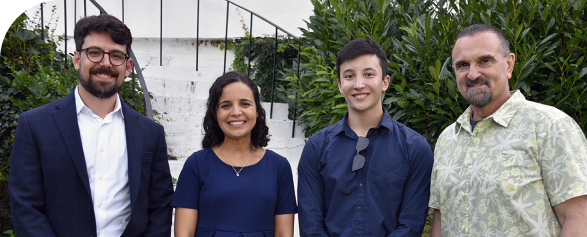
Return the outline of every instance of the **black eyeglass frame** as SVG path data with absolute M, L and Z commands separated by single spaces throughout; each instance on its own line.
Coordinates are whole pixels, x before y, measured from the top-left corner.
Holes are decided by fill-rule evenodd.
M 356 147 L 356 154 L 353 159 L 352 168 L 352 172 L 355 172 L 363 168 L 365 163 L 365 158 L 364 156 L 360 154 L 360 152 L 366 150 L 369 144 L 369 140 L 368 138 L 359 136 L 358 139 Z
M 120 66 L 125 64 L 130 57 L 126 54 L 122 52 L 106 52 L 99 48 L 95 47 L 89 47 L 87 48 L 86 48 L 79 50 L 79 52 L 84 51 L 86 52 L 86 57 L 87 55 L 88 60 L 94 63 L 99 63 L 103 61 L 105 53 L 109 55 L 109 63 L 115 66 Z M 102 52 L 102 58 L 98 61 L 93 61 L 90 57 L 87 51 L 90 49 L 94 49 L 98 50 Z M 122 63 L 118 64 L 113 63 L 111 55 L 113 53 L 119 53 L 123 55 L 125 57 Z

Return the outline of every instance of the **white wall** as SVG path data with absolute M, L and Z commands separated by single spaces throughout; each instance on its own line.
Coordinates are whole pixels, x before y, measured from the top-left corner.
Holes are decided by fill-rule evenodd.
M 256 13 L 273 22 L 287 31 L 297 36 L 301 35 L 300 27 L 306 28 L 305 22 L 312 14 L 313 6 L 309 0 L 298 1 L 286 0 L 273 0 L 269 1 L 257 0 L 234 0 L 235 3 Z M 197 0 L 163 0 L 163 38 L 196 38 Z M 160 0 L 124 0 L 124 20 L 135 38 L 158 38 L 160 33 Z M 200 38 L 224 38 L 225 34 L 227 2 L 219 0 L 200 0 Z M 240 9 L 231 4 L 229 10 L 228 26 L 229 30 L 228 37 L 244 37 L 243 25 L 250 30 L 250 13 Z M 67 0 L 67 34 L 73 36 L 74 18 L 78 19 L 84 15 L 84 0 Z M 57 6 L 59 21 L 56 27 L 55 35 L 62 35 L 64 31 L 64 0 L 47 1 L 44 10 L 46 20 L 51 14 L 52 5 Z M 104 10 L 122 20 L 122 0 L 97 0 Z M 275 28 L 254 16 L 253 23 L 253 35 L 255 36 L 275 34 Z M 94 15 L 99 14 L 99 10 L 89 1 L 87 1 L 87 15 Z M 38 4 L 28 10 L 32 14 L 39 9 Z

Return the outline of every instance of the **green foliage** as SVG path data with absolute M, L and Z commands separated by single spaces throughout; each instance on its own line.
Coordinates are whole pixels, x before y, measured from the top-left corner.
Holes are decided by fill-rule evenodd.
M 258 37 L 252 39 L 251 45 L 249 36 L 235 39 L 234 43 L 235 59 L 232 65 L 233 70 L 245 73 L 249 73 L 248 61 L 251 61 L 250 76 L 261 89 L 262 101 L 271 101 L 272 84 L 274 68 L 274 56 L 275 58 L 275 93 L 274 102 L 290 102 L 285 93 L 288 82 L 284 73 L 286 69 L 291 68 L 297 64 L 298 56 L 298 43 L 293 39 L 278 36 L 277 43 L 277 55 L 275 55 L 275 37 Z M 251 55 L 249 57 L 249 44 L 250 46 Z
M 388 67 L 392 80 L 383 102 L 392 117 L 421 133 L 433 146 L 441 130 L 453 122 L 468 107 L 467 103 L 458 91 L 451 67 L 451 54 L 458 32 L 466 26 L 477 23 L 491 24 L 503 30 L 510 41 L 512 52 L 516 54 L 516 63 L 510 85 L 511 90 L 520 89 L 529 100 L 555 106 L 569 114 L 584 128 L 587 124 L 587 116 L 581 112 L 587 100 L 586 83 L 587 66 L 585 58 L 587 43 L 586 0 L 533 0 L 529 1 L 493 0 L 483 1 L 379 0 L 313 0 L 314 14 L 307 23 L 308 29 L 301 29 L 309 46 L 302 49 L 302 70 L 299 81 L 294 73 L 288 73 L 290 99 L 297 102 L 298 108 L 304 111 L 299 116 L 300 121 L 307 126 L 305 135 L 310 135 L 331 124 L 340 120 L 346 109 L 346 104 L 336 87 L 335 59 L 339 50 L 351 40 L 360 37 L 369 38 L 379 43 L 386 52 L 390 61 Z
M 11 149 L 19 115 L 23 112 L 51 102 L 66 96 L 78 85 L 78 72 L 70 65 L 64 65 L 65 54 L 56 49 L 62 40 L 61 36 L 55 38 L 50 24 L 41 30 L 38 14 L 30 19 L 24 14 L 18 17 L 10 27 L 3 41 L 0 62 L 0 232 L 7 236 L 16 236 L 12 230 L 12 223 L 10 213 L 8 189 L 8 177 Z M 143 94 L 136 81 L 135 88 L 136 103 L 132 98 L 132 80 L 126 79 L 123 85 L 119 95 L 130 106 L 143 113 Z M 41 39 L 41 32 L 45 34 L 45 39 Z M 71 55 L 68 55 L 68 62 L 71 63 Z

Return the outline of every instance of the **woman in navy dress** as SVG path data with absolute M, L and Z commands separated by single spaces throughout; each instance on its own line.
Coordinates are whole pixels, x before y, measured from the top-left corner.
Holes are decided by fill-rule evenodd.
M 194 153 L 187 160 L 178 179 L 176 190 L 172 203 L 175 208 L 175 237 L 191 236 L 246 237 L 293 236 L 294 215 L 297 211 L 291 167 L 286 158 L 263 148 L 268 142 L 268 128 L 265 121 L 265 112 L 261 105 L 260 96 L 257 85 L 243 73 L 228 72 L 216 80 L 210 89 L 206 113 L 203 124 L 205 133 L 202 143 L 203 150 Z

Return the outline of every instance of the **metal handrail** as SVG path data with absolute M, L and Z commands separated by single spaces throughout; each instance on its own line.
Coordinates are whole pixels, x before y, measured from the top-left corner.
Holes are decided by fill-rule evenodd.
M 257 17 L 275 28 L 275 38 L 274 61 L 271 94 L 271 105 L 269 114 L 270 119 L 272 119 L 275 90 L 277 50 L 278 42 L 278 36 L 279 30 L 298 42 L 298 54 L 297 77 L 300 78 L 300 55 L 301 45 L 305 43 L 299 38 L 279 26 L 256 13 L 229 0 L 225 0 L 227 3 L 227 7 L 224 56 L 224 64 L 223 71 L 226 72 L 226 65 L 228 45 L 228 30 L 229 10 L 231 4 L 245 11 L 249 12 L 251 16 L 249 42 L 248 57 L 250 58 L 252 54 L 251 49 L 253 34 L 253 16 Z M 143 98 L 145 106 L 145 112 L 148 117 L 153 119 L 153 113 L 148 91 L 143 75 L 138 62 L 134 54 L 131 49 L 131 57 L 134 63 L 134 67 L 133 68 L 138 76 L 139 82 L 143 91 Z M 200 0 L 197 0 L 197 25 L 196 48 L 196 71 L 198 71 L 199 57 L 199 22 Z M 160 65 L 162 66 L 162 57 L 163 25 L 163 0 L 160 0 Z M 67 64 L 67 19 L 66 0 L 64 0 L 65 18 L 65 52 L 66 56 L 65 61 Z M 292 134 L 292 138 L 295 134 L 296 112 L 296 105 L 294 102 L 294 112 Z M 100 11 L 101 14 L 108 14 L 95 0 L 90 0 Z M 87 16 L 86 0 L 84 0 L 84 16 Z M 122 2 L 122 10 L 123 22 L 124 20 L 124 0 Z M 249 59 L 247 73 L 250 77 L 250 61 Z M 76 5 L 74 11 L 77 10 L 77 0 L 73 0 Z M 74 18 L 76 18 L 76 13 L 74 12 Z M 74 19 L 74 23 L 78 20 Z
M 276 66 L 277 55 L 278 39 L 278 31 L 281 31 L 294 39 L 298 42 L 298 62 L 297 73 L 296 75 L 299 80 L 300 66 L 300 54 L 301 46 L 304 42 L 300 39 L 294 35 L 285 30 L 274 23 L 259 15 L 229 0 L 226 0 L 227 4 L 226 22 L 225 39 L 224 71 L 226 71 L 226 66 L 228 39 L 227 37 L 228 33 L 228 26 L 229 8 L 230 4 L 231 4 L 250 13 L 251 15 L 248 55 L 250 60 L 251 55 L 251 49 L 253 34 L 252 36 L 253 16 L 257 17 L 269 24 L 275 27 L 275 43 L 273 69 L 272 85 L 271 92 L 270 119 L 272 119 L 274 102 L 275 88 Z M 292 139 L 295 134 L 295 126 L 296 120 L 295 120 L 297 109 L 294 101 L 294 110 L 292 132 Z M 249 59 L 248 66 L 247 75 L 250 76 L 250 61 Z M 199 26 L 199 20 L 198 22 L 198 28 Z M 199 6 L 198 11 L 199 13 Z M 297 99 L 297 93 L 296 96 Z
M 138 61 L 134 53 L 131 48 L 130 56 L 133 61 L 133 70 L 136 70 L 141 88 L 143 92 L 144 109 L 147 117 L 153 120 L 153 112 L 149 94 L 147 86 L 144 80 L 143 74 Z M 67 2 L 68 1 L 64 0 L 64 9 L 65 13 L 64 15 L 65 29 L 64 33 L 65 45 L 65 64 L 67 67 Z M 94 5 L 100 12 L 100 14 L 109 14 L 94 0 L 90 0 Z M 86 15 L 86 0 L 84 0 L 84 15 Z M 133 101 L 134 99 L 134 74 L 132 78 L 133 80 Z M 74 23 L 78 22 L 74 15 Z M 43 18 L 43 11 L 41 11 L 41 18 Z M 42 3 L 41 6 L 42 9 Z

